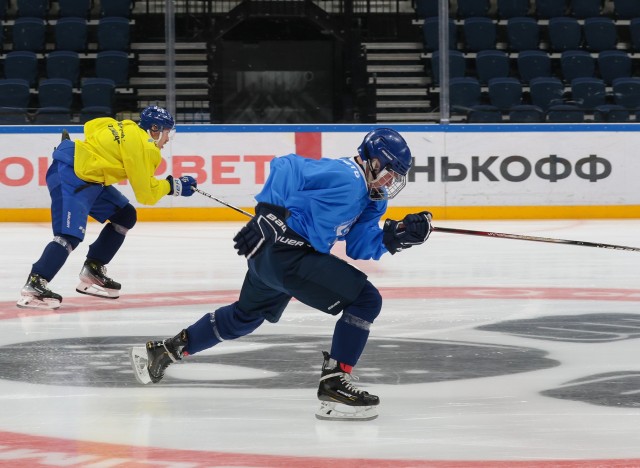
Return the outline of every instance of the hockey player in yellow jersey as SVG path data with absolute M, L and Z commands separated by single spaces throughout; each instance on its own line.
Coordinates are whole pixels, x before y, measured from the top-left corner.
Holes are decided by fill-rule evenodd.
M 114 184 L 128 179 L 139 204 L 154 205 L 165 195 L 191 196 L 198 182 L 191 176 L 156 178 L 154 174 L 161 162 L 161 151 L 175 130 L 175 121 L 168 111 L 158 106 L 150 106 L 141 111 L 139 123 L 129 120 L 118 121 L 109 117 L 93 119 L 84 125 L 85 140 L 71 141 L 65 131 L 61 144 L 54 150 L 53 160 L 47 172 L 46 181 L 50 193 L 53 240 L 48 243 L 41 256 L 33 265 L 17 303 L 17 307 L 55 309 L 61 306 L 62 297 L 48 289 L 48 285 L 66 261 L 69 255 L 84 239 L 88 216 L 105 224 L 97 239 L 90 245 L 86 260 L 80 273 L 80 282 L 76 289 L 80 293 L 112 299 L 118 299 L 121 285 L 106 275 L 106 266 L 113 258 L 123 243 L 127 232 L 135 225 L 137 218 L 136 210 L 126 197 L 115 188 Z

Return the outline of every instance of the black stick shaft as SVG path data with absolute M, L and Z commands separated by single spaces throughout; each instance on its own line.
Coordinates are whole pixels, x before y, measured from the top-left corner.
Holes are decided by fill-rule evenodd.
M 450 228 L 437 227 L 433 226 L 433 231 L 438 232 L 478 236 L 499 238 L 521 240 L 540 242 L 555 243 L 609 249 L 617 250 L 634 251 L 640 252 L 640 248 L 608 244 L 587 242 L 581 241 L 550 238 L 533 236 L 512 234 L 492 232 Z
M 194 191 L 215 201 L 225 206 L 245 215 L 246 216 L 253 219 L 253 215 L 250 213 L 232 205 L 216 197 L 212 196 L 212 195 L 197 188 L 193 188 L 193 192 Z

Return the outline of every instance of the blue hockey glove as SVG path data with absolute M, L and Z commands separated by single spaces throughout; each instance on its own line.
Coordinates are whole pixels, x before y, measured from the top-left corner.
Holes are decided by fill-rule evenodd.
M 289 214 L 287 208 L 262 202 L 257 204 L 254 218 L 245 225 L 236 235 L 233 239 L 235 243 L 234 247 L 237 251 L 238 255 L 244 256 L 248 259 L 258 254 L 265 245 L 275 243 L 278 237 L 284 234 L 287 228 L 285 221 Z
M 383 243 L 387 249 L 392 255 L 400 251 L 425 242 L 428 238 L 432 230 L 431 223 L 432 215 L 429 211 L 424 211 L 416 214 L 409 214 L 401 221 L 397 221 L 389 219 L 386 220 L 383 227 Z
M 197 187 L 197 181 L 193 177 L 189 176 L 183 176 L 179 178 L 175 178 L 169 174 L 166 179 L 170 184 L 170 191 L 168 195 L 189 197 L 194 194 L 193 188 Z

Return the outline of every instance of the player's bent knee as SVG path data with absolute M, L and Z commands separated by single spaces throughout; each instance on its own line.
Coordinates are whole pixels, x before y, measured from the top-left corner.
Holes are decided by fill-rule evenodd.
M 346 308 L 343 314 L 343 319 L 347 316 L 355 317 L 366 322 L 371 323 L 376 319 L 380 312 L 382 307 L 382 298 L 380 292 L 368 280 L 360 294 L 352 304 Z
M 70 253 L 81 243 L 81 239 L 71 236 L 60 235 L 56 235 L 53 239 L 53 243 L 54 242 L 60 245 L 66 249 Z
M 137 212 L 134 206 L 129 203 L 122 208 L 113 215 L 109 220 L 111 223 L 113 228 L 119 233 L 125 236 L 129 230 L 134 227 L 137 221 Z

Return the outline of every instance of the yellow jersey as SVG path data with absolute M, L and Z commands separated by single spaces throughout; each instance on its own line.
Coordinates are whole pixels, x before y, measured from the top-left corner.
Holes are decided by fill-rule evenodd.
M 161 153 L 146 131 L 130 120 L 118 121 L 109 117 L 90 120 L 84 126 L 85 141 L 75 141 L 75 152 L 74 171 L 79 178 L 87 182 L 98 183 L 108 186 L 124 180 L 128 180 L 139 203 L 146 205 L 153 205 L 170 192 L 170 183 L 164 179 L 157 179 L 154 174 L 161 162 Z

